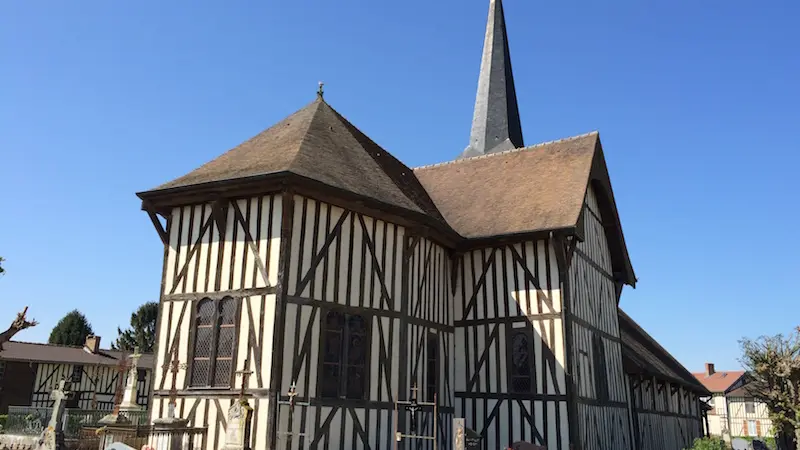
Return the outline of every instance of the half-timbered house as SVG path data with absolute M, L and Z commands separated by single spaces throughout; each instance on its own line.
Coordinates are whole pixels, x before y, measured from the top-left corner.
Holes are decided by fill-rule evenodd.
M 4 344 L 0 356 L 0 414 L 5 414 L 10 406 L 52 407 L 51 392 L 62 379 L 70 381 L 71 394 L 67 401 L 67 408 L 90 410 L 111 411 L 115 405 L 115 397 L 127 380 L 120 380 L 120 373 L 124 377 L 128 376 L 126 369 L 130 363 L 123 351 L 100 349 L 100 336 L 90 336 L 83 347 L 57 345 L 11 341 Z M 153 364 L 153 354 L 143 354 L 137 363 L 137 394 L 136 403 L 147 408 L 152 388 L 151 384 Z
M 491 0 L 472 129 L 468 147 L 453 161 L 412 169 L 392 156 L 331 107 L 319 92 L 316 100 L 261 133 L 189 173 L 139 195 L 164 245 L 153 419 L 166 417 L 174 395 L 177 413 L 195 426 L 208 427 L 201 448 L 215 450 L 224 444 L 228 408 L 243 391 L 254 409 L 249 446 L 270 449 L 342 448 L 394 449 L 397 433 L 437 437 L 437 448 L 451 448 L 453 418 L 465 418 L 467 426 L 481 435 L 484 449 L 498 449 L 523 440 L 554 449 L 648 449 L 653 447 L 636 424 L 647 422 L 655 407 L 634 409 L 633 393 L 642 387 L 630 378 L 618 305 L 624 285 L 636 284 L 598 132 L 529 146 L 524 146 L 501 0 Z M 661 379 L 682 406 L 679 419 L 697 412 L 697 394 L 674 370 Z M 437 417 L 429 406 L 416 413 L 396 404 L 414 399 L 437 404 Z M 433 448 L 433 441 L 402 438 L 397 448 Z M 632 341 L 650 341 L 638 331 Z M 173 359 L 175 370 L 162 370 Z M 668 434 L 684 425 L 669 425 Z

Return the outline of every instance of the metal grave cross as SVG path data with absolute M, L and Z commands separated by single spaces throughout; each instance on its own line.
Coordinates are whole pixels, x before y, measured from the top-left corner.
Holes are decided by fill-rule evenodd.
M 417 393 L 418 389 L 415 383 L 412 387 L 412 399 L 410 403 L 404 408 L 411 413 L 410 431 L 412 434 L 417 432 L 416 414 L 421 408 L 417 401 Z
M 245 392 L 248 386 L 249 377 L 253 372 L 249 370 L 249 358 L 246 358 L 244 365 L 244 369 L 236 372 L 236 375 L 242 377 L 241 387 L 240 388 L 239 399 L 241 400 L 244 398 Z
M 296 382 L 293 381 L 287 394 L 288 398 L 289 396 L 289 401 L 290 407 L 294 408 L 295 397 L 298 395 L 296 391 Z
M 175 418 L 175 409 L 177 405 L 177 375 L 180 370 L 185 370 L 187 367 L 186 363 L 180 363 L 178 357 L 178 349 L 175 345 L 173 352 L 173 359 L 169 362 L 165 363 L 161 368 L 165 371 L 169 370 L 172 374 L 172 384 L 169 392 L 168 415 L 169 418 Z

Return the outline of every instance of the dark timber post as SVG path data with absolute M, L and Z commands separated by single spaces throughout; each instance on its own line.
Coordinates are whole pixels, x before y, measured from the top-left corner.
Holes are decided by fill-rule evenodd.
M 285 189 L 282 193 L 282 220 L 279 253 L 278 282 L 276 295 L 275 328 L 275 335 L 273 343 L 272 364 L 270 377 L 269 402 L 267 421 L 268 431 L 268 449 L 275 449 L 277 438 L 277 414 L 279 406 L 278 402 L 280 395 L 281 379 L 283 360 L 283 348 L 285 328 L 284 313 L 286 304 L 289 263 L 291 259 L 291 244 L 294 210 L 294 192 L 290 189 Z

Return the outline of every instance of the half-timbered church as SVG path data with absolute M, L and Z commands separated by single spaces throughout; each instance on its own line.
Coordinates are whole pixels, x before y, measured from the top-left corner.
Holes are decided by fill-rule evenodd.
M 501 0 L 491 0 L 471 134 L 466 149 L 444 163 L 411 169 L 369 138 L 325 101 L 321 90 L 314 101 L 254 137 L 183 176 L 139 195 L 164 244 L 163 269 L 152 419 L 174 414 L 207 431 L 199 448 L 216 450 L 225 446 L 228 408 L 242 395 L 253 408 L 252 422 L 247 425 L 247 446 L 256 449 L 365 449 L 454 448 L 455 418 L 481 436 L 481 448 L 495 450 L 523 441 L 551 449 L 681 449 L 702 433 L 699 396 L 707 393 L 694 377 L 617 307 L 624 287 L 636 284 L 598 132 L 532 145 L 524 144 Z

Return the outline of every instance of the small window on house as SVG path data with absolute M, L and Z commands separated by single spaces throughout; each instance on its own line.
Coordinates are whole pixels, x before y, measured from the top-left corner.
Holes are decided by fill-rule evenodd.
M 366 391 L 367 373 L 367 355 L 368 329 L 366 320 L 363 316 L 346 314 L 336 311 L 329 311 L 324 319 L 323 348 L 323 362 L 320 383 L 321 396 L 325 398 L 336 398 L 363 399 Z
M 204 299 L 197 303 L 194 330 L 194 341 L 191 372 L 191 387 L 231 387 L 233 371 L 233 355 L 236 342 L 236 321 L 237 303 L 232 297 L 226 297 L 220 300 Z
M 438 336 L 432 333 L 428 335 L 426 346 L 427 354 L 426 387 L 426 401 L 430 402 L 434 402 L 434 394 L 436 394 L 438 390 Z
M 531 393 L 533 388 L 533 339 L 531 327 L 527 325 L 523 328 L 511 328 L 509 339 L 510 347 L 510 358 L 509 383 L 510 391 L 514 393 Z
M 750 401 L 746 401 L 748 402 L 745 402 L 745 413 L 752 414 L 756 413 L 755 412 L 755 407 L 754 402 Z
M 594 379 L 595 383 L 596 397 L 599 401 L 604 401 L 608 399 L 608 383 L 605 364 L 606 360 L 604 343 L 602 338 L 596 333 L 592 335 L 592 347 L 593 369 Z
M 83 366 L 79 365 L 76 365 L 72 367 L 72 371 L 70 380 L 72 384 L 77 385 L 81 383 L 83 371 Z
M 758 436 L 756 424 L 756 420 L 748 420 L 747 423 L 747 436 L 753 437 Z

